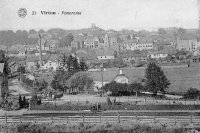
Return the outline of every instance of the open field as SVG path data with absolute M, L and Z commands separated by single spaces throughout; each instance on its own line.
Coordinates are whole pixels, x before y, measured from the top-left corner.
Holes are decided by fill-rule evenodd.
M 192 66 L 188 68 L 187 65 L 173 66 L 162 66 L 164 72 L 171 83 L 170 87 L 167 90 L 167 92 L 173 92 L 182 94 L 182 93 L 186 92 L 188 88 L 193 87 L 200 89 L 200 65 L 198 64 L 194 65 L 190 65 Z M 123 68 L 123 72 L 129 79 L 129 81 L 130 83 L 136 81 L 136 80 L 144 78 L 145 73 L 145 69 L 144 67 L 140 67 L 136 68 L 133 67 L 129 68 Z M 115 69 L 110 69 L 112 70 L 106 69 L 108 70 L 103 72 L 104 81 L 112 81 L 114 77 L 118 74 L 119 74 L 119 70 Z M 103 74 L 99 71 L 97 72 L 89 72 L 95 81 L 101 81 L 101 74 Z
M 157 104 L 155 105 L 164 104 L 176 104 L 189 105 L 200 104 L 200 100 L 194 100 L 176 99 L 156 99 L 152 97 L 142 96 L 138 97 L 134 96 L 116 96 L 118 97 L 109 96 L 109 97 L 112 103 L 116 98 L 116 102 L 123 102 L 131 104 L 143 105 L 150 104 Z M 77 104 L 86 104 L 103 103 L 107 103 L 107 96 L 103 96 L 101 97 L 98 95 L 76 94 L 78 95 L 64 95 L 60 100 L 52 101 L 47 101 L 50 102 L 60 104 L 66 103 Z

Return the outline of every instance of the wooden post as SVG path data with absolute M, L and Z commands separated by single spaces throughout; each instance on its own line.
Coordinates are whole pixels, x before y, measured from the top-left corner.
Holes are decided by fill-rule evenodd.
M 84 116 L 83 114 L 82 119 L 83 117 L 83 123 L 85 123 Z
M 120 123 L 120 116 L 118 112 L 118 123 Z
M 177 124 L 176 119 L 176 114 L 174 118 L 175 122 L 175 126 Z
M 5 121 L 7 125 L 7 114 L 5 112 Z
M 66 121 L 68 124 L 68 116 L 66 116 Z
M 22 116 L 20 114 L 20 123 L 22 123 Z
M 53 122 L 53 116 L 51 116 L 52 124 Z
M 101 122 L 101 113 L 99 117 L 100 117 L 100 124 Z
M 135 118 L 136 116 L 136 123 L 138 123 L 138 119 L 136 114 Z
M 156 124 L 156 116 L 154 116 L 154 124 Z
M 36 123 L 36 117 L 34 115 L 34 123 Z
M 191 124 L 193 123 L 192 118 L 193 120 L 192 113 L 191 116 L 190 120 Z
M 186 97 L 185 99 L 185 106 L 186 104 Z

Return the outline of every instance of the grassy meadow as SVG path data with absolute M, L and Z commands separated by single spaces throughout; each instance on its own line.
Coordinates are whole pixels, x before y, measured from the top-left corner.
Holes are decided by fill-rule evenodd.
M 193 87 L 199 89 L 200 89 L 200 65 L 190 65 L 192 66 L 188 68 L 187 65 L 181 65 L 177 66 L 162 66 L 162 68 L 168 79 L 170 80 L 171 84 L 167 90 L 167 92 L 170 92 L 182 94 L 187 91 L 188 88 Z M 145 72 L 145 67 L 136 67 L 138 68 L 132 67 L 128 67 L 130 68 L 123 68 L 123 72 L 129 79 L 129 83 L 136 81 L 140 79 L 144 78 Z M 108 70 L 103 72 L 103 80 L 111 82 L 118 73 L 119 75 L 119 70 L 117 69 L 113 69 L 109 70 L 108 68 Z M 96 72 L 89 72 L 95 81 L 100 81 L 102 80 L 101 76 L 102 72 L 98 71 Z

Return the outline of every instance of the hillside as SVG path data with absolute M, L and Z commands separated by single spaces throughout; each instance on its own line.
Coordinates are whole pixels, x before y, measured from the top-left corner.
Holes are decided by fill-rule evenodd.
M 168 87 L 167 92 L 171 92 L 182 93 L 186 92 L 188 88 L 193 87 L 200 89 L 200 81 L 199 83 L 200 77 L 200 70 L 199 66 L 193 66 L 189 68 L 185 65 L 181 65 L 183 66 L 164 66 L 162 67 L 168 79 L 170 80 L 171 84 L 169 88 Z M 145 72 L 145 68 L 141 67 L 142 68 L 125 68 L 124 67 L 123 72 L 129 79 L 129 81 L 130 83 L 136 81 L 136 80 L 144 78 Z M 104 71 L 103 78 L 104 81 L 112 81 L 115 76 L 119 73 L 119 70 L 117 69 L 113 70 L 110 70 Z M 100 81 L 102 80 L 101 76 L 101 72 L 89 72 L 95 81 Z

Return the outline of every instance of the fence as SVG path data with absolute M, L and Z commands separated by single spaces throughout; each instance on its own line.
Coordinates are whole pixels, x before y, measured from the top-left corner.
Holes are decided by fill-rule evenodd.
M 163 98 L 158 99 L 147 97 L 135 97 L 127 96 L 123 96 L 121 97 L 110 97 L 111 102 L 113 102 L 115 98 L 116 100 L 116 102 L 123 102 L 131 104 L 139 104 L 143 105 L 150 104 L 168 104 L 172 105 L 174 104 L 191 105 L 200 105 L 200 100 L 190 99 L 161 99 Z M 94 103 L 101 102 L 99 103 L 105 102 L 103 103 L 107 102 L 107 98 L 103 97 L 97 97 L 90 99 L 92 98 L 87 98 L 87 95 L 86 98 L 82 98 L 78 97 L 74 98 L 62 99 L 59 100 L 59 99 L 51 101 L 49 100 L 43 100 L 44 103 L 48 102 L 55 103 L 62 103 L 79 104 L 83 104 Z
M 176 125 L 177 124 L 192 124 L 195 126 L 200 126 L 200 116 L 156 116 L 122 116 L 118 115 L 114 116 L 101 116 L 103 115 L 95 116 L 83 116 L 85 115 L 79 116 L 49 116 L 45 117 L 35 116 L 7 116 L 5 113 L 5 116 L 0 117 L 1 122 L 8 123 L 28 123 L 26 122 L 35 123 L 67 123 L 65 124 L 70 123 L 70 124 L 77 123 L 107 123 L 105 122 L 114 123 L 130 122 L 135 123 L 154 123 L 152 124 L 160 123 L 164 123 Z

